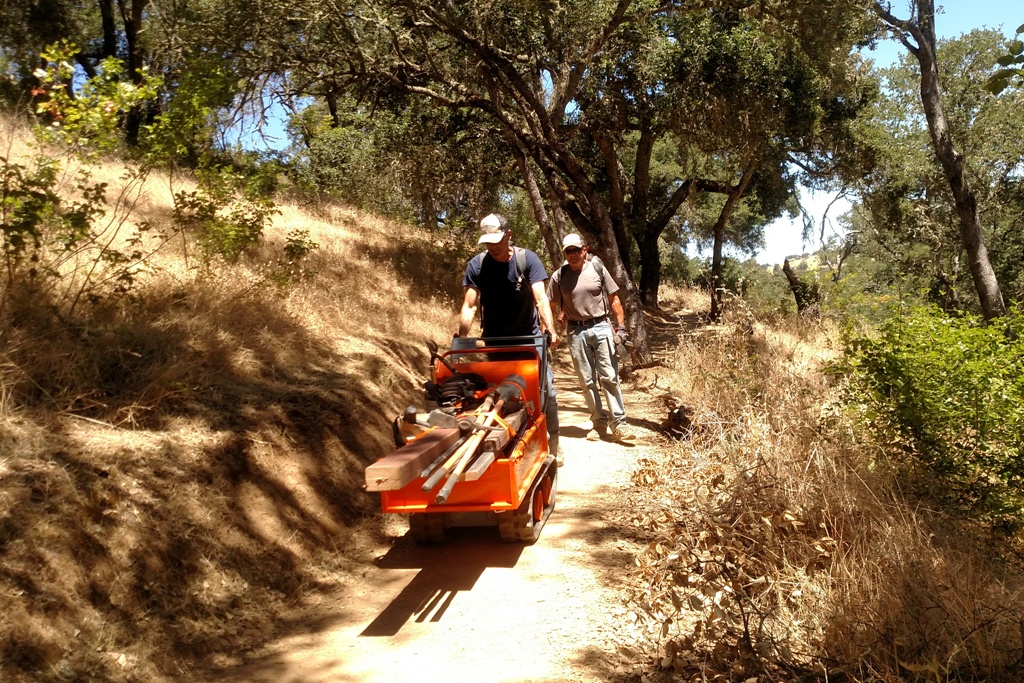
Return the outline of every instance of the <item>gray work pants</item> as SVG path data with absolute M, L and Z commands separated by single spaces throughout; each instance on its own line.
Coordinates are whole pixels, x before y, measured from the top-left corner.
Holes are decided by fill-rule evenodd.
M 609 425 L 614 429 L 625 422 L 625 409 L 618 377 L 618 359 L 614 349 L 614 334 L 610 321 L 606 320 L 589 327 L 575 327 L 569 322 L 569 344 L 570 352 L 580 385 L 595 428 Z

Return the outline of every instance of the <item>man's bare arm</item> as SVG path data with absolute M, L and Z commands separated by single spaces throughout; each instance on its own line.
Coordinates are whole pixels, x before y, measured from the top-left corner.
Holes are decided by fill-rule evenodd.
M 542 281 L 533 284 L 532 289 L 538 312 L 544 327 L 551 334 L 551 346 L 559 344 L 559 338 L 552 313 L 544 282 Z
M 618 328 L 625 328 L 625 316 L 623 307 L 618 292 L 609 295 L 609 300 L 610 306 L 615 322 L 615 326 Z
M 468 336 L 471 329 L 479 307 L 479 292 L 476 288 L 470 287 L 465 287 L 464 299 L 460 313 L 459 329 L 458 336 L 463 337 Z

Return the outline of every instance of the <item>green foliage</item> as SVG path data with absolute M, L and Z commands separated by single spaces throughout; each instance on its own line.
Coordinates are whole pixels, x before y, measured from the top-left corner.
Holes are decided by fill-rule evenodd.
M 865 330 L 874 329 L 896 315 L 898 311 L 909 303 L 924 303 L 919 293 L 924 284 L 915 279 L 895 276 L 890 272 L 886 264 L 864 255 L 854 254 L 844 265 L 842 277 L 838 280 L 818 274 L 817 280 L 821 288 L 823 313 L 829 317 L 838 320 L 849 329 Z
M 36 91 L 43 122 L 34 131 L 42 151 L 28 161 L 0 158 L 2 232 L 3 278 L 0 309 L 10 310 L 13 301 L 21 311 L 28 308 L 52 310 L 70 316 L 82 301 L 97 301 L 130 291 L 140 273 L 145 270 L 146 238 L 153 226 L 142 220 L 130 226 L 128 220 L 135 194 L 146 177 L 145 168 L 127 172 L 117 197 L 107 198 L 107 183 L 94 182 L 90 163 L 100 153 L 114 149 L 121 143 L 119 119 L 132 108 L 156 97 L 157 81 L 145 78 L 139 87 L 123 82 L 117 61 L 104 62 L 103 73 L 84 82 L 74 96 L 68 91 L 74 47 L 66 44 L 49 48 L 45 53 L 51 67 L 35 72 L 40 84 Z M 149 248 L 159 248 L 159 240 L 149 243 Z
M 716 286 L 734 294 L 742 296 L 746 273 L 741 262 L 725 256 L 723 260 L 721 281 Z M 710 291 L 712 287 L 712 263 L 708 260 L 703 260 L 695 279 L 697 285 Z
M 241 85 L 238 80 L 228 75 L 229 68 L 221 61 L 211 56 L 204 56 L 187 65 L 176 80 L 173 91 L 162 105 L 160 115 L 147 129 L 146 146 L 150 164 L 176 164 L 184 162 L 188 166 L 198 166 L 205 157 L 213 153 L 218 121 L 217 112 L 231 103 Z
M 222 166 L 198 171 L 199 189 L 195 191 L 180 191 L 174 195 L 174 219 L 177 226 L 198 238 L 204 259 L 208 264 L 216 255 L 230 262 L 236 262 L 244 251 L 260 243 L 265 227 L 279 211 L 273 201 L 261 194 L 259 183 L 243 184 L 241 176 Z
M 352 97 L 337 97 L 333 116 L 321 103 L 309 106 L 290 120 L 290 135 L 296 143 L 290 176 L 301 191 L 320 200 L 339 200 L 367 210 L 433 227 L 443 224 L 451 228 L 459 222 L 473 223 L 482 212 L 494 210 L 499 182 L 509 180 L 500 173 L 508 153 L 495 150 L 501 134 L 487 128 L 478 115 L 468 110 L 451 111 L 422 101 L 414 104 L 398 98 L 372 110 Z
M 913 57 L 905 56 L 898 66 L 877 72 L 885 79 L 885 97 L 879 98 L 858 128 L 860 154 L 865 166 L 847 177 L 847 182 L 859 192 L 861 206 L 853 214 L 852 228 L 858 231 L 861 251 L 886 264 L 889 278 L 916 278 L 927 288 L 936 280 L 948 282 L 964 307 L 978 307 L 978 298 L 963 252 L 959 218 L 948 180 L 932 149 L 930 134 L 921 111 L 919 66 Z M 954 39 L 939 41 L 937 56 L 943 90 L 943 101 L 951 135 L 966 162 L 967 181 L 975 195 L 991 262 L 1003 292 L 1012 301 L 1021 301 L 1024 294 L 1019 217 L 1024 206 L 1019 170 L 1024 154 L 1020 142 L 1024 128 L 1016 91 L 1007 91 L 996 97 L 984 90 L 984 83 L 998 54 L 1011 47 L 999 31 L 976 30 Z
M 933 494 L 957 509 L 1002 528 L 1016 529 L 1024 522 L 1024 319 L 1018 311 L 987 325 L 974 316 L 950 317 L 936 308 L 918 307 L 905 309 L 882 325 L 878 336 L 852 335 L 846 342 L 843 358 L 834 369 L 850 374 L 850 402 L 863 406 L 867 427 L 896 463 L 907 456 L 938 482 Z
M 40 83 L 34 94 L 41 98 L 36 110 L 49 119 L 50 125 L 39 130 L 42 137 L 51 142 L 60 142 L 79 154 L 93 154 L 109 152 L 121 143 L 121 123 L 127 113 L 143 104 L 156 100 L 161 84 L 161 78 L 149 75 L 144 67 L 141 72 L 141 81 L 137 86 L 127 79 L 120 61 L 112 57 L 101 62 L 97 76 L 86 80 L 76 91 L 71 92 L 68 87 L 74 76 L 74 68 L 71 62 L 78 49 L 70 43 L 63 42 L 44 51 L 42 57 L 52 66 L 34 72 Z
M 671 284 L 681 287 L 694 285 L 702 266 L 698 259 L 690 258 L 684 249 L 662 238 L 659 242 L 659 254 L 662 265 L 661 277 L 663 283 Z
M 305 265 L 309 255 L 321 247 L 318 243 L 310 239 L 310 231 L 303 229 L 296 229 L 289 232 L 286 237 L 283 249 L 283 258 L 280 262 L 276 271 L 273 276 L 278 285 L 283 286 L 310 276 L 312 272 Z
M 785 277 L 778 266 L 770 267 L 764 266 L 751 259 L 742 264 L 742 274 L 741 289 L 745 303 L 755 315 L 772 317 L 789 315 L 796 312 L 795 302 Z
M 1009 86 L 1012 80 L 1024 83 L 1024 42 L 1020 38 L 1020 34 L 1024 33 L 1024 23 L 1016 29 L 1015 40 L 1009 44 L 1007 53 L 999 57 L 996 63 L 1001 67 L 986 82 L 985 88 L 993 94 L 998 95 Z

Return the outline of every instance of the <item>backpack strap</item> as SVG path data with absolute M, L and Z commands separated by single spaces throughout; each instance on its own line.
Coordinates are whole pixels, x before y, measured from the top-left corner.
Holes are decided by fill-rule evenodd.
M 600 258 L 595 255 L 591 254 L 588 260 L 591 263 L 598 275 L 603 299 L 606 311 L 605 315 L 611 315 L 610 303 L 605 284 L 606 271 L 603 263 Z M 558 283 L 560 294 L 564 299 L 565 293 L 561 291 L 562 282 L 564 281 L 565 275 L 569 267 L 569 263 L 564 263 L 559 270 L 559 278 Z
M 517 268 L 518 274 L 516 285 L 516 292 L 521 290 L 522 283 L 526 275 L 527 263 L 526 250 L 518 247 L 513 247 L 515 260 Z M 488 252 L 481 252 L 473 257 L 473 266 L 478 272 L 482 267 L 483 260 Z
M 513 246 L 513 248 L 518 272 L 518 276 L 516 288 L 517 292 L 521 290 L 522 283 L 525 277 L 527 262 L 525 249 Z

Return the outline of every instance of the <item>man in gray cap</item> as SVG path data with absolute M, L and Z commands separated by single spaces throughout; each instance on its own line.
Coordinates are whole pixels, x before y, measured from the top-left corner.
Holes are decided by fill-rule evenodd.
M 487 251 L 471 259 L 466 268 L 463 280 L 464 298 L 460 314 L 458 337 L 467 337 L 479 310 L 483 338 L 497 337 L 539 336 L 541 332 L 541 323 L 550 336 L 551 346 L 557 345 L 559 340 L 545 286 L 547 274 L 539 257 L 531 250 L 512 246 L 510 231 L 506 217 L 496 214 L 489 214 L 480 221 L 480 235 L 477 242 L 486 246 Z M 551 366 L 549 361 L 546 368 L 548 393 L 545 412 L 549 437 L 549 450 L 562 465 L 562 455 L 558 440 L 559 429 L 556 394 Z
M 627 424 L 618 371 L 618 360 L 615 350 L 617 343 L 626 339 L 625 318 L 616 283 L 608 274 L 598 256 L 588 254 L 588 248 L 579 234 L 568 234 L 561 244 L 566 263 L 552 274 L 549 286 L 550 300 L 566 320 L 570 353 L 592 419 L 592 427 L 587 436 L 588 440 L 597 441 L 606 433 L 617 442 L 632 442 L 636 437 Z

